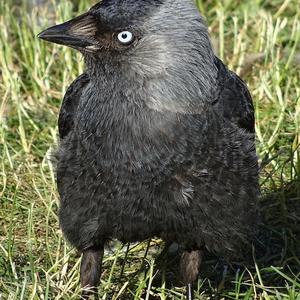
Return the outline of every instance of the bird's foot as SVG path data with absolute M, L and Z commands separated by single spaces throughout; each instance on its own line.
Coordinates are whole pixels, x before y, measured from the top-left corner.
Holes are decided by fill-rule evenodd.
M 93 294 L 95 297 L 97 300 L 97 287 L 100 281 L 101 271 L 101 267 L 104 251 L 105 250 L 97 250 L 89 249 L 84 251 L 83 250 L 82 262 L 81 260 L 80 277 L 81 285 L 83 289 L 82 294 L 82 299 L 88 300 Z

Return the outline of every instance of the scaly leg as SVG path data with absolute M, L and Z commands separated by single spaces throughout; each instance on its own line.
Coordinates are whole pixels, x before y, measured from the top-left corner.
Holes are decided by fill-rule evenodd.
M 180 264 L 181 273 L 185 284 L 186 284 L 186 299 L 188 300 L 192 300 L 194 299 L 193 294 L 193 284 L 196 279 L 197 279 L 203 255 L 203 252 L 200 250 L 197 250 L 193 251 L 186 251 L 182 254 Z
M 101 273 L 101 269 L 102 261 L 104 253 L 103 247 L 101 250 L 89 249 L 83 251 L 83 253 L 80 270 L 80 277 L 81 285 L 83 289 L 82 296 L 83 299 L 89 299 L 90 296 L 97 293 L 97 286 L 99 285 Z

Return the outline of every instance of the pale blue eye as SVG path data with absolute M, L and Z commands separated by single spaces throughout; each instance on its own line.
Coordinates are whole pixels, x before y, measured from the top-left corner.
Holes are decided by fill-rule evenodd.
M 131 32 L 127 31 L 123 31 L 119 33 L 117 37 L 118 37 L 119 42 L 121 42 L 123 44 L 130 44 L 128 43 L 132 42 L 133 38 L 133 34 Z

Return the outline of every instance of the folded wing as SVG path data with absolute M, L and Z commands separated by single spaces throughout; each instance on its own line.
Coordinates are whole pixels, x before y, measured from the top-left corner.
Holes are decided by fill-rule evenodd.
M 74 117 L 76 113 L 80 98 L 85 86 L 89 83 L 89 79 L 88 74 L 84 73 L 78 77 L 70 86 L 67 90 L 65 95 L 63 101 L 60 112 L 58 121 L 59 135 L 61 139 L 65 138 L 73 128 L 74 124 Z
M 231 71 L 227 69 L 221 61 L 216 57 L 216 64 L 219 70 L 218 83 L 220 87 L 220 92 L 217 99 L 214 104 L 216 110 L 226 118 L 239 127 L 242 128 L 251 133 L 255 133 L 255 124 L 254 109 L 252 99 L 246 84 L 238 75 Z

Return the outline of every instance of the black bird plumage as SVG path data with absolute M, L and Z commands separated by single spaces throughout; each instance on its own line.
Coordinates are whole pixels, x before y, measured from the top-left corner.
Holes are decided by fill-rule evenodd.
M 254 111 L 251 97 L 245 83 L 234 73 L 228 70 L 212 51 L 206 28 L 192 1 L 107 0 L 95 6 L 87 13 L 61 25 L 54 26 L 39 35 L 43 39 L 70 46 L 83 52 L 87 67 L 85 72 L 72 83 L 65 95 L 59 117 L 59 129 L 60 141 L 57 156 L 57 183 L 61 200 L 59 213 L 60 225 L 66 238 L 78 249 L 82 251 L 81 282 L 83 286 L 97 286 L 101 271 L 98 261 L 102 259 L 104 246 L 111 238 L 125 242 L 134 242 L 157 236 L 169 242 L 176 242 L 185 248 L 181 263 L 182 275 L 188 289 L 188 298 L 191 299 L 191 284 L 196 279 L 201 261 L 203 248 L 226 257 L 237 255 L 245 243 L 250 242 L 256 223 L 256 202 L 259 194 L 258 177 L 258 166 L 254 140 Z M 124 32 L 126 39 L 132 32 L 133 40 L 123 45 L 117 34 Z

